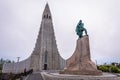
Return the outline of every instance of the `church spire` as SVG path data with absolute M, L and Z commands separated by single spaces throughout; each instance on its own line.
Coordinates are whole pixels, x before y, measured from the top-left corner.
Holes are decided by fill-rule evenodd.
M 43 19 L 51 19 L 51 14 L 50 9 L 48 4 L 47 2 L 42 16 Z

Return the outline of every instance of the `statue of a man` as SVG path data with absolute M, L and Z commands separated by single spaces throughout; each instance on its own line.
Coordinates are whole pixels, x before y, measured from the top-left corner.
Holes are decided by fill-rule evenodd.
M 80 20 L 76 27 L 76 32 L 80 39 L 83 35 L 83 31 L 85 31 L 86 36 L 87 35 L 87 31 L 84 27 L 84 23 L 82 23 L 82 20 Z

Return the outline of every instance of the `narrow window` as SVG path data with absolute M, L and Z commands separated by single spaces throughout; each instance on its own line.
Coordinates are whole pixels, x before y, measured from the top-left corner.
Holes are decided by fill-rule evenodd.
M 45 50 L 45 55 L 44 62 L 47 63 L 47 58 L 48 54 L 47 56 L 48 52 L 46 51 Z
M 49 16 L 49 19 L 51 19 L 51 16 Z
M 48 18 L 48 13 L 46 17 Z
M 43 18 L 46 18 L 46 15 L 44 15 Z

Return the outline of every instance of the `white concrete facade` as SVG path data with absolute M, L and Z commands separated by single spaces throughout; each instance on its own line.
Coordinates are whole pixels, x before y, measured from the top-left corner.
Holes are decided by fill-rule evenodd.
M 35 47 L 30 57 L 27 59 L 23 61 L 15 63 L 8 63 L 4 64 L 3 69 L 3 73 L 10 73 L 10 72 L 14 73 L 18 73 L 23 72 L 26 67 L 26 70 L 33 69 L 35 71 L 39 71 L 44 69 L 47 70 L 59 70 L 64 68 L 66 63 L 66 62 L 60 55 L 58 51 L 55 37 L 53 26 L 51 13 L 49 7 L 47 3 L 42 16 L 41 26 L 40 24 L 40 29 L 37 40 L 36 41 Z
M 27 59 L 20 62 L 14 63 L 6 63 L 3 65 L 3 69 L 2 72 L 5 73 L 19 73 L 24 72 L 24 69 L 29 70 L 30 68 L 30 58 Z

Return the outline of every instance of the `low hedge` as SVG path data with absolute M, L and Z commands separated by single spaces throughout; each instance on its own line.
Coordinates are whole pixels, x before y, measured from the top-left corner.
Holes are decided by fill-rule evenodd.
M 102 65 L 98 66 L 98 69 L 104 72 L 109 72 L 116 73 L 120 73 L 120 68 L 117 67 L 112 65 Z

